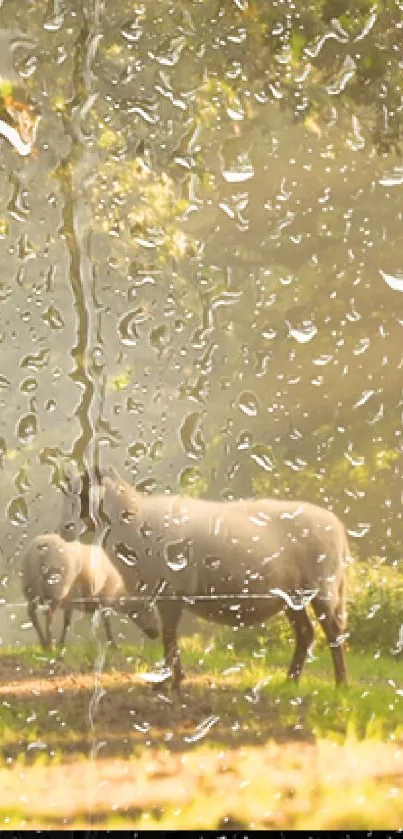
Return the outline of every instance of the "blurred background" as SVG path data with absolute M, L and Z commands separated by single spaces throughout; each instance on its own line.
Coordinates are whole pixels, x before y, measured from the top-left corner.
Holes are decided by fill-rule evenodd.
M 403 168 L 400 155 L 402 128 L 401 6 L 316 0 L 307 6 L 259 1 L 155 2 L 139 3 L 62 0 L 16 4 L 6 0 L 1 4 L 0 91 L 4 103 L 10 95 L 36 127 L 35 152 L 23 158 L 7 139 L 0 137 L 0 501 L 2 515 L 0 549 L 0 644 L 25 644 L 37 638 L 28 626 L 18 575 L 21 550 L 34 535 L 59 526 L 66 469 L 90 470 L 112 464 L 124 478 L 145 491 L 168 491 L 224 500 L 257 495 L 299 498 L 323 504 L 345 520 L 355 558 L 400 568 L 402 547 L 402 455 L 403 267 L 401 248 Z M 76 614 L 72 635 L 88 632 L 88 619 Z M 136 629 L 121 622 L 118 629 L 128 640 L 140 638 Z

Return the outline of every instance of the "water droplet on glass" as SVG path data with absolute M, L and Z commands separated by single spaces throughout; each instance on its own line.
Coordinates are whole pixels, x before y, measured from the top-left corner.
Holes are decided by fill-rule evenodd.
M 180 437 L 184 450 L 188 457 L 197 460 L 201 458 L 205 452 L 205 444 L 200 426 L 201 422 L 201 415 L 197 412 L 192 412 L 187 414 L 182 423 L 179 430 Z
M 220 717 L 217 715 L 211 715 L 204 720 L 197 726 L 193 735 L 185 735 L 183 738 L 185 742 L 190 743 L 196 742 L 204 738 L 215 724 L 219 721 Z
M 149 522 L 143 522 L 143 524 L 139 527 L 139 531 L 140 535 L 144 538 L 150 538 L 152 534 L 152 529 L 148 523 Z
M 168 667 L 164 667 L 158 671 L 142 673 L 140 677 L 148 683 L 155 684 L 161 684 L 167 681 L 172 675 L 172 670 Z
M 35 354 L 30 354 L 24 357 L 19 365 L 23 368 L 26 367 L 33 370 L 38 370 L 47 366 L 49 360 L 50 352 L 48 349 L 44 349 Z
M 237 447 L 239 450 L 250 449 L 252 441 L 252 436 L 248 431 L 244 431 L 239 434 L 237 441 Z
M 123 543 L 119 543 L 114 546 L 114 552 L 117 558 L 124 564 L 129 567 L 133 567 L 138 564 L 138 560 L 137 555 L 133 548 Z
M 128 453 L 131 458 L 138 460 L 143 457 L 147 454 L 147 446 L 145 442 L 141 441 L 136 441 L 138 442 L 132 444 L 128 449 Z
M 167 327 L 162 325 L 150 331 L 150 343 L 157 351 L 161 352 L 164 348 L 168 346 L 169 342 L 169 333 Z
M 255 463 L 266 471 L 272 471 L 274 468 L 274 462 L 273 462 L 270 449 L 267 446 L 258 444 L 253 446 L 250 453 L 250 457 Z
M 295 339 L 299 343 L 306 343 L 312 340 L 316 336 L 318 331 L 316 326 L 309 322 L 301 329 L 292 328 L 289 322 L 287 320 L 287 324 L 289 329 L 289 336 Z
M 9 503 L 7 507 L 7 516 L 11 523 L 15 526 L 19 526 L 26 525 L 28 521 L 28 509 L 27 504 L 25 500 L 22 496 L 18 496 Z
M 237 404 L 239 409 L 248 416 L 256 416 L 258 412 L 258 402 L 256 396 L 250 391 L 245 391 L 239 395 Z
M 4 375 L 0 375 L 0 390 L 5 390 L 9 389 L 11 385 L 11 381 L 5 376 Z
M 181 571 L 188 567 L 192 548 L 192 543 L 188 538 L 174 542 L 167 543 L 164 547 L 164 554 L 167 567 L 174 572 Z
M 26 444 L 32 442 L 36 435 L 37 431 L 37 420 L 35 414 L 30 413 L 21 418 L 18 424 L 17 431 L 17 435 L 21 442 Z
M 247 152 L 239 154 L 237 161 L 234 161 L 230 168 L 223 168 L 222 173 L 224 180 L 228 183 L 239 183 L 247 181 L 253 178 L 255 173 L 253 166 L 249 159 Z
M 135 520 L 136 516 L 135 512 L 127 510 L 123 510 L 119 515 L 119 519 L 122 523 L 126 524 L 130 524 L 131 522 Z
M 221 559 L 215 556 L 209 555 L 204 558 L 203 562 L 204 566 L 210 570 L 218 570 L 221 564 Z
M 64 324 L 64 320 L 61 314 L 55 307 L 51 305 L 42 316 L 45 323 L 55 330 L 59 330 L 63 328 Z
M 128 22 L 122 27 L 121 32 L 122 37 L 130 43 L 137 42 L 140 38 L 143 32 L 143 30 L 139 23 L 137 19 Z
M 118 323 L 118 333 L 122 343 L 127 346 L 135 346 L 139 338 L 139 334 L 136 328 L 137 319 L 136 318 L 136 312 L 132 311 L 123 316 Z
M 362 538 L 370 531 L 371 527 L 370 523 L 358 523 L 358 527 L 355 529 L 348 529 L 347 532 L 350 536 L 358 538 Z
M 38 382 L 35 378 L 31 377 L 30 377 L 26 379 L 21 383 L 20 388 L 21 392 L 28 394 L 34 391 L 38 388 Z
M 379 269 L 380 276 L 381 275 L 385 282 L 391 289 L 396 291 L 403 292 L 403 276 L 400 275 L 400 273 L 395 275 L 389 274 Z

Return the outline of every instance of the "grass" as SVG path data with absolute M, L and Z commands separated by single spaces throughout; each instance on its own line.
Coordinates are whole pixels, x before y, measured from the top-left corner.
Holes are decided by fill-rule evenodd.
M 0 787 L 5 790 L 0 807 L 0 828 L 87 828 L 91 826 L 145 829 L 247 829 L 368 829 L 401 827 L 403 819 L 403 673 L 395 655 L 377 651 L 347 651 L 350 687 L 335 689 L 330 651 L 319 643 L 297 686 L 284 681 L 292 650 L 287 639 L 265 649 L 262 635 L 216 630 L 181 639 L 183 662 L 187 676 L 181 697 L 154 690 L 141 677 L 154 670 L 161 653 L 160 644 L 146 643 L 141 650 L 124 644 L 116 651 L 98 647 L 95 641 L 68 647 L 63 657 L 44 653 L 36 646 L 0 650 Z M 24 777 L 25 800 L 21 800 L 21 772 Z

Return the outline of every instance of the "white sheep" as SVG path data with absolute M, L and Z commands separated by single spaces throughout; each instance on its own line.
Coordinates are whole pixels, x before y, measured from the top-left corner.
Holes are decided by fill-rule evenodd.
M 123 579 L 100 546 L 84 544 L 78 541 L 66 542 L 57 532 L 37 536 L 29 545 L 24 554 L 22 566 L 22 589 L 27 600 L 29 617 L 38 634 L 42 647 L 49 648 L 52 644 L 51 630 L 54 613 L 58 607 L 64 611 L 63 627 L 58 644 L 64 646 L 66 633 L 71 623 L 72 613 L 78 599 L 97 598 L 91 602 L 83 602 L 82 607 L 84 611 L 92 614 L 100 607 L 107 638 L 112 646 L 116 646 L 112 633 L 109 616 L 103 608 L 111 598 L 115 608 L 131 617 L 148 637 L 155 638 L 159 635 L 158 617 L 155 608 L 144 601 L 139 606 L 128 598 Z M 47 605 L 46 618 L 45 634 L 38 620 L 37 605 Z

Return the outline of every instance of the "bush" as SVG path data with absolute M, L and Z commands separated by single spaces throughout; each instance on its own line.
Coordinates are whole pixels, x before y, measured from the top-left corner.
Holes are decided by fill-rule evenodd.
M 348 596 L 347 647 L 359 651 L 371 650 L 403 656 L 403 573 L 397 569 L 383 564 L 380 560 L 374 558 L 365 562 L 358 561 L 348 569 Z M 215 629 L 214 634 L 217 642 L 224 646 L 229 640 L 237 651 L 246 650 L 255 651 L 259 648 L 275 649 L 293 643 L 293 633 L 285 615 L 279 615 L 254 628 L 248 627 L 238 629 L 235 633 L 227 628 Z M 323 631 L 316 631 L 315 636 L 315 645 L 318 650 L 326 647 L 326 641 Z M 205 633 L 212 634 L 212 624 L 203 622 Z M 313 611 L 308 607 L 311 617 Z
M 365 650 L 372 648 L 384 652 L 392 652 L 396 655 L 403 653 L 403 573 L 394 568 L 387 567 L 374 559 L 369 561 L 356 563 L 349 571 L 348 616 L 349 645 L 358 650 Z

